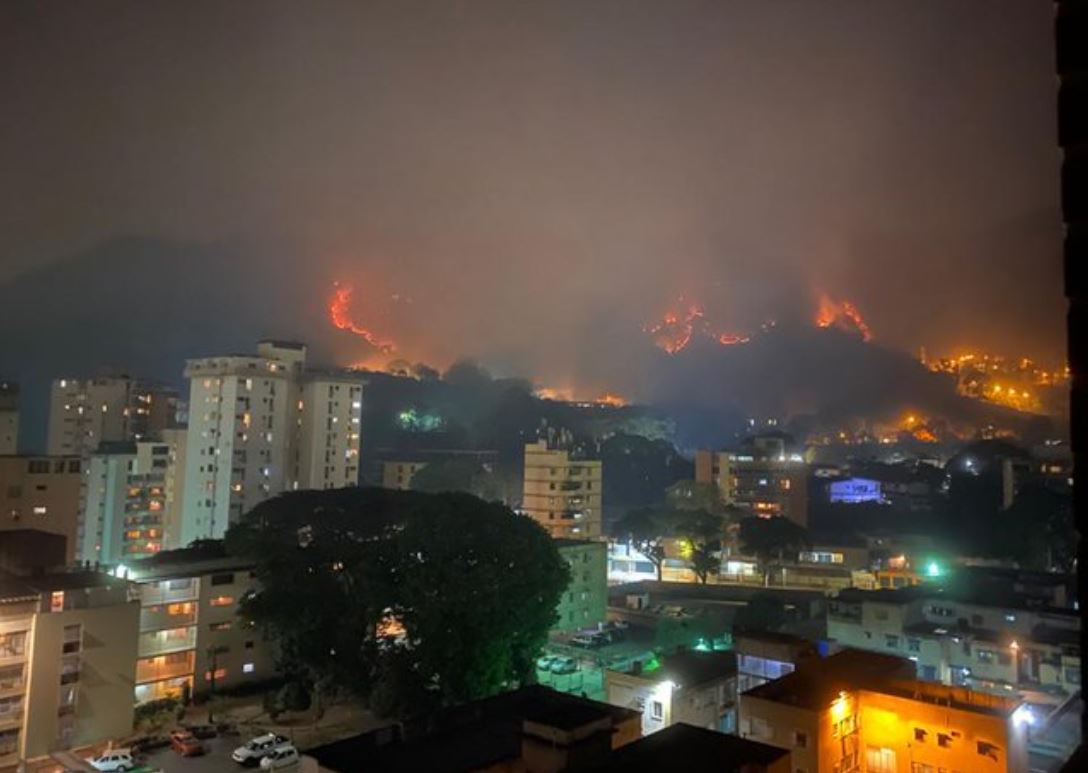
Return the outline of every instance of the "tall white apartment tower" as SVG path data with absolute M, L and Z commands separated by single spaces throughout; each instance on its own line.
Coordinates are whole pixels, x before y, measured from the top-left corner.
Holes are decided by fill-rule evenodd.
M 296 463 L 294 444 L 298 428 L 300 382 L 307 350 L 303 344 L 273 341 L 259 342 L 256 355 L 225 356 L 188 360 L 184 375 L 190 380 L 189 423 L 185 454 L 184 515 L 179 533 L 182 546 L 201 538 L 221 538 L 232 523 L 257 504 L 293 486 Z
M 326 489 L 357 485 L 359 475 L 360 433 L 363 383 L 356 374 L 325 372 L 311 372 L 305 374 L 302 385 L 299 418 L 298 469 L 296 487 L 304 489 Z

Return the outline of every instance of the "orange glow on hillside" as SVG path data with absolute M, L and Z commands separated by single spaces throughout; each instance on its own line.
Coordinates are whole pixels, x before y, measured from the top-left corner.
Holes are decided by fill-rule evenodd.
M 645 325 L 643 330 L 651 336 L 655 345 L 670 355 L 676 354 L 688 346 L 695 332 L 703 326 L 704 311 L 698 303 L 689 303 L 682 311 L 670 310 L 665 313 L 659 321 Z M 680 302 L 685 302 L 681 297 Z
M 604 405 L 614 407 L 623 407 L 629 404 L 627 400 L 620 395 L 610 392 L 605 392 L 597 397 L 594 402 L 600 405 Z
M 748 343 L 750 340 L 750 336 L 742 334 L 737 334 L 724 332 L 717 335 L 717 340 L 720 345 L 727 346 Z
M 814 321 L 817 326 L 823 328 L 834 327 L 844 330 L 858 333 L 865 342 L 871 341 L 873 336 L 871 330 L 854 304 L 845 300 L 837 302 L 832 299 L 825 293 L 821 293 L 817 313 Z
M 392 341 L 383 340 L 370 330 L 355 323 L 351 317 L 351 300 L 354 289 L 349 285 L 341 285 L 337 282 L 334 286 L 334 293 L 328 304 L 328 312 L 330 321 L 336 328 L 349 332 L 362 338 L 369 344 L 381 352 L 387 354 L 395 351 L 395 346 Z

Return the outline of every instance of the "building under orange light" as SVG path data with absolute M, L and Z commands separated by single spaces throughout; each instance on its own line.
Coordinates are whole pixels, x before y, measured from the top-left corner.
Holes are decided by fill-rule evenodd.
M 791 751 L 793 769 L 816 773 L 928 771 L 992 771 L 996 773 L 1026 773 L 1028 767 L 1026 726 L 1033 717 L 1019 699 L 916 680 L 912 661 L 884 654 L 847 650 L 835 655 L 801 664 L 793 673 L 745 692 L 740 696 L 739 735 Z

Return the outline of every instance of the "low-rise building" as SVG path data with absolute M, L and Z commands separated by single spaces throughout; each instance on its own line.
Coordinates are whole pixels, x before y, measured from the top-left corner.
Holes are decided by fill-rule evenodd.
M 912 663 L 904 658 L 852 650 L 805 664 L 792 673 L 743 693 L 740 697 L 740 735 L 791 751 L 793 770 L 808 773 L 844 773 L 863 770 L 873 773 L 957 771 L 984 771 L 1026 773 L 1028 766 L 1024 707 L 1020 700 L 915 680 Z
M 31 529 L 62 535 L 66 541 L 66 560 L 70 562 L 74 559 L 78 543 L 79 521 L 83 464 L 79 456 L 0 456 L 0 531 Z
M 839 645 L 906 657 L 917 663 L 918 674 L 925 680 L 1007 695 L 1014 690 L 1034 702 L 1058 704 L 1080 687 L 1080 618 L 1073 610 L 1029 604 L 1012 594 L 978 596 L 971 591 L 926 584 L 908 588 L 868 591 L 856 589 L 843 590 L 828 604 L 828 637 Z
M 556 539 L 555 542 L 561 556 L 570 567 L 571 581 L 561 596 L 557 611 L 557 621 L 552 630 L 569 631 L 598 626 L 605 621 L 608 603 L 606 543 L 586 540 Z
M 386 728 L 308 751 L 324 770 L 352 773 L 359 770 L 406 771 L 534 771 L 540 773 L 596 770 L 610 759 L 614 751 L 640 738 L 639 713 L 534 685 L 437 712 L 406 723 L 395 729 Z
M 724 733 L 735 732 L 736 723 L 735 706 L 736 702 L 737 664 L 735 655 L 730 652 L 705 652 L 691 650 L 664 656 L 652 668 L 636 663 L 630 671 L 606 670 L 605 675 L 605 688 L 608 702 L 613 705 L 636 710 L 641 714 L 642 735 L 649 735 L 679 722 Z
M 168 697 L 182 697 L 263 682 L 276 677 L 274 654 L 271 644 L 264 639 L 260 630 L 238 617 L 238 604 L 255 586 L 252 561 L 224 554 L 221 544 L 215 544 L 170 551 L 120 567 L 118 571 L 136 583 L 140 597 L 139 640 L 134 697 L 137 704 Z
M 670 771 L 681 767 L 686 770 L 706 770 L 718 773 L 792 773 L 789 752 L 769 745 L 682 723 L 676 723 L 665 729 L 642 738 L 615 751 L 606 764 L 594 770 L 600 773 L 608 772 L 625 773 L 629 771 Z
M 734 633 L 734 649 L 737 659 L 738 678 L 737 689 L 740 693 L 793 672 L 798 665 L 817 656 L 817 650 L 810 641 L 790 634 L 772 632 Z
M 135 664 L 139 606 L 128 581 L 97 572 L 71 572 L 28 576 L 0 575 L 0 768 L 17 765 L 18 761 L 40 757 L 57 750 L 67 750 L 130 735 L 133 721 L 132 688 Z

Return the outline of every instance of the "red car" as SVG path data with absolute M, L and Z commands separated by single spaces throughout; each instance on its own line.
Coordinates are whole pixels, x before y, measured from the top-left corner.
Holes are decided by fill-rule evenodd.
M 170 734 L 170 743 L 173 750 L 184 757 L 203 755 L 206 751 L 202 742 L 191 733 L 187 731 L 176 731 Z

